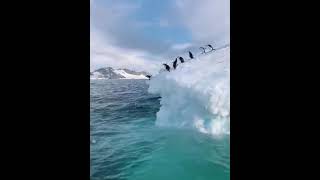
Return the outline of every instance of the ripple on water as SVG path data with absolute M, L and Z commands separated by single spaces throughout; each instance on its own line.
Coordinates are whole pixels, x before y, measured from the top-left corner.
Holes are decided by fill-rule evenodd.
M 145 80 L 104 80 L 100 81 L 92 81 L 90 89 L 90 180 L 113 179 L 111 180 L 131 179 L 135 180 L 180 179 L 186 180 L 191 179 L 229 179 L 229 139 L 215 139 L 208 135 L 189 130 L 169 128 L 161 128 L 154 125 L 156 114 L 159 109 L 159 97 L 147 93 L 148 86 Z

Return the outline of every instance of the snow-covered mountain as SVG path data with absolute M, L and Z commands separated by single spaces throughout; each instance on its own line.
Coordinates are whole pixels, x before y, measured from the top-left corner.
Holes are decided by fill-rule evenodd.
M 108 68 L 101 68 L 96 70 L 92 72 L 90 72 L 90 79 L 149 79 L 146 77 L 147 73 L 145 72 L 138 72 L 127 69 L 114 69 L 110 67 L 106 67 Z

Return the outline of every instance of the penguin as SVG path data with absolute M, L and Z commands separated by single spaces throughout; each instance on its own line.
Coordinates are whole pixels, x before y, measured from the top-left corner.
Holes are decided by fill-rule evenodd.
M 211 51 L 215 50 L 210 44 L 206 45 L 212 49 Z
M 206 52 L 205 53 L 205 48 L 203 47 L 198 48 L 201 49 L 203 52 L 200 54 L 205 54 Z
M 152 76 L 150 75 L 146 75 L 146 77 L 150 80 Z
M 189 51 L 189 55 L 190 59 L 194 59 L 194 58 L 193 54 Z
M 170 66 L 164 63 L 163 65 L 165 66 L 166 70 L 170 72 Z
M 183 63 L 185 62 L 183 58 L 181 57 L 179 57 L 180 62 Z
M 176 69 L 177 65 L 177 57 L 173 63 L 173 68 Z

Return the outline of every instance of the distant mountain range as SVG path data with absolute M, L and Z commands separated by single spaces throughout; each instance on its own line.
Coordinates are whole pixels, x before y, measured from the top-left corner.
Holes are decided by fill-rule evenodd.
M 132 70 L 126 69 L 114 69 L 111 67 L 107 67 L 105 68 L 100 68 L 92 72 L 90 72 L 90 79 L 149 79 L 145 76 L 149 73 L 143 71 L 141 72 L 137 72 Z

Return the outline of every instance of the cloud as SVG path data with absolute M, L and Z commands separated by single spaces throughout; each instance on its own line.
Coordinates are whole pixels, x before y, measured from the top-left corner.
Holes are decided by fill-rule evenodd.
M 98 68 L 109 66 L 115 68 L 126 68 L 139 71 L 146 71 L 152 73 L 154 73 L 159 67 L 155 61 L 151 61 L 153 57 L 150 57 L 149 53 L 133 45 L 136 37 L 129 31 L 125 32 L 126 29 L 120 30 L 127 24 L 131 28 L 135 27 L 128 22 L 128 16 L 139 8 L 139 4 L 131 4 L 118 1 L 112 3 L 108 6 L 103 5 L 104 1 L 91 0 L 90 3 L 91 12 L 90 17 L 90 70 L 92 71 Z M 133 49 L 125 45 L 132 42 Z
M 180 23 L 184 26 L 189 29 L 193 36 L 193 40 L 197 43 L 208 43 L 212 41 L 216 42 L 219 44 L 229 43 L 230 39 L 230 0 L 203 0 L 200 2 L 192 0 L 177 0 L 173 2 L 174 10 L 177 14 Z
M 135 70 L 145 70 L 153 73 L 162 68 L 162 62 L 170 62 L 179 55 L 184 56 L 188 50 L 199 51 L 199 46 L 214 42 L 212 45 L 224 44 L 229 42 L 229 12 L 230 0 L 203 0 L 200 2 L 192 0 L 182 0 L 166 1 L 165 6 L 168 8 L 159 10 L 160 15 L 154 16 L 154 11 L 157 6 L 146 6 L 145 1 L 134 1 L 124 0 L 120 1 L 112 0 L 90 0 L 90 66 L 91 70 L 101 67 L 109 66 L 117 68 L 127 68 Z
M 181 44 L 176 44 L 172 45 L 172 49 L 175 50 L 184 50 L 191 47 L 193 45 L 190 43 L 183 43 Z
M 138 71 L 146 71 L 153 74 L 157 72 L 161 65 L 148 54 L 148 52 L 129 49 L 121 48 L 122 47 L 113 46 L 106 37 L 101 34 L 98 30 L 92 28 L 90 34 L 90 70 L 92 71 L 98 68 L 103 67 L 107 67 L 109 66 L 115 68 L 126 68 Z
M 138 3 L 138 1 L 100 1 L 96 0 L 92 3 L 91 8 L 90 21 L 91 25 L 100 30 L 102 33 L 111 37 L 110 40 L 113 45 L 124 48 L 131 49 L 145 50 L 155 55 L 159 55 L 167 51 L 170 45 L 164 41 L 160 41 L 156 39 L 151 36 L 146 36 L 146 27 L 154 26 L 156 23 L 158 28 L 160 26 L 160 22 L 154 23 L 156 22 L 145 21 L 137 18 L 137 13 L 141 11 L 141 4 Z M 161 25 L 166 26 L 165 21 L 162 21 Z

